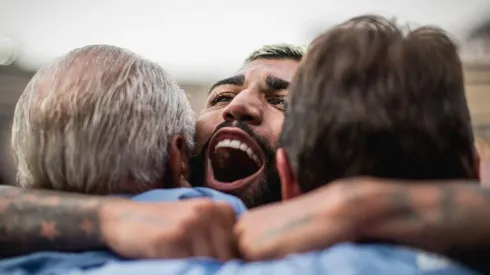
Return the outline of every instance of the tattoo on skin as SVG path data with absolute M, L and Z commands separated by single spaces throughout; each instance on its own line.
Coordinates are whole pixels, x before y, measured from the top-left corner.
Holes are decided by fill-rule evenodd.
M 456 184 L 438 182 L 438 184 L 414 191 L 400 188 L 392 199 L 395 211 L 406 209 L 401 213 L 411 213 L 417 215 L 403 215 L 408 219 L 417 224 L 425 236 L 419 243 L 426 246 L 437 238 L 436 246 L 434 251 L 445 255 L 459 262 L 490 275 L 490 263 L 485 255 L 490 255 L 490 189 L 469 182 Z M 410 245 L 413 236 L 409 235 L 407 240 Z M 422 247 L 431 250 L 431 247 Z M 402 238 L 401 243 L 405 243 Z
M 392 195 L 390 198 L 391 203 L 391 207 L 393 207 L 394 208 L 396 213 L 402 213 L 404 214 L 406 218 L 413 220 L 417 220 L 421 219 L 421 215 L 418 212 L 413 206 L 414 204 L 413 199 L 411 194 L 405 190 L 396 190 Z
M 292 220 L 285 224 L 279 227 L 272 230 L 270 230 L 257 240 L 261 243 L 265 243 L 271 240 L 280 235 L 294 231 L 302 227 L 306 226 L 311 222 L 313 221 L 313 217 L 311 215 L 307 215 Z
M 490 189 L 474 184 L 469 184 L 465 185 L 449 186 L 442 188 L 443 195 L 441 217 L 446 217 L 440 221 L 442 227 L 444 222 L 452 226 L 463 227 L 458 234 L 467 233 L 463 236 L 469 236 L 468 240 L 450 245 L 445 254 L 450 257 L 477 270 L 486 274 L 490 274 L 490 263 L 487 256 L 490 255 L 490 228 L 489 224 L 490 218 Z M 477 229 L 475 233 L 474 229 Z M 464 228 L 465 226 L 469 229 Z
M 0 186 L 0 257 L 11 257 L 31 252 L 55 250 L 60 251 L 77 251 L 91 249 L 98 249 L 103 247 L 98 209 L 101 205 L 101 199 L 68 193 L 59 194 L 54 192 L 35 190 L 28 190 L 12 187 Z
M 452 220 L 454 215 L 457 214 L 456 199 L 454 189 L 449 186 L 441 186 L 441 191 L 442 195 L 441 202 L 441 207 L 442 207 L 440 215 L 440 222 L 443 223 L 450 223 Z

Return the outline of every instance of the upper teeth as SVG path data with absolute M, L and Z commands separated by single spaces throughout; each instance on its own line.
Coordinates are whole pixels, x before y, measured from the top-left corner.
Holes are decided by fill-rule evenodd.
M 230 139 L 225 139 L 221 141 L 216 144 L 215 149 L 216 151 L 218 148 L 225 147 L 232 148 L 241 150 L 247 153 L 249 157 L 253 159 L 258 165 L 261 165 L 258 157 L 248 145 L 238 140 Z

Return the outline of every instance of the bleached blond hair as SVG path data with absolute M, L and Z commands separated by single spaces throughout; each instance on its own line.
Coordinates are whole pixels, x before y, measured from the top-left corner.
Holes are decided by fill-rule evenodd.
M 290 59 L 300 61 L 303 57 L 306 51 L 306 47 L 301 46 L 297 46 L 289 44 L 271 44 L 258 49 L 253 52 L 245 59 L 245 64 L 259 59 Z

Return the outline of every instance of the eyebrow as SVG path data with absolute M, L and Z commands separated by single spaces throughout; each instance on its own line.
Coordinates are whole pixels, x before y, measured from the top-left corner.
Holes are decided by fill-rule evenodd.
M 216 82 L 216 83 L 212 85 L 208 93 L 209 93 L 214 89 L 219 86 L 225 85 L 242 86 L 245 82 L 245 76 L 242 74 L 238 75 L 236 75 Z
M 290 83 L 290 82 L 280 78 L 272 75 L 268 75 L 266 78 L 266 82 L 265 80 L 268 89 L 271 90 L 276 91 L 285 90 L 289 87 Z

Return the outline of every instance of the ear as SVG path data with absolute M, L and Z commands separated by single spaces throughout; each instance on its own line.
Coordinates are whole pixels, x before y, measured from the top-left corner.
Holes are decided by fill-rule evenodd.
M 281 180 L 282 194 L 282 199 L 285 200 L 291 199 L 298 196 L 302 194 L 300 187 L 297 181 L 292 168 L 288 159 L 287 153 L 283 148 L 279 148 L 276 153 L 276 166 Z
M 188 183 L 189 177 L 189 149 L 186 142 L 184 136 L 180 135 L 175 135 L 172 139 L 169 145 L 168 150 L 168 160 L 167 171 L 168 177 L 165 178 L 172 182 L 166 184 L 167 187 L 191 187 Z
M 482 162 L 480 157 L 479 152 L 477 152 L 474 157 L 474 165 L 476 172 L 475 170 L 475 175 L 476 175 L 478 180 L 481 181 L 482 179 L 482 173 L 485 169 L 484 164 L 485 166 L 485 162 Z
M 474 160 L 475 172 L 482 186 L 490 186 L 490 175 L 489 148 L 487 143 L 484 139 L 476 137 L 475 142 L 475 153 Z
M 488 148 L 485 147 L 476 154 L 475 155 L 475 164 L 476 174 L 482 186 L 489 187 L 490 187 L 490 161 L 488 157 Z

